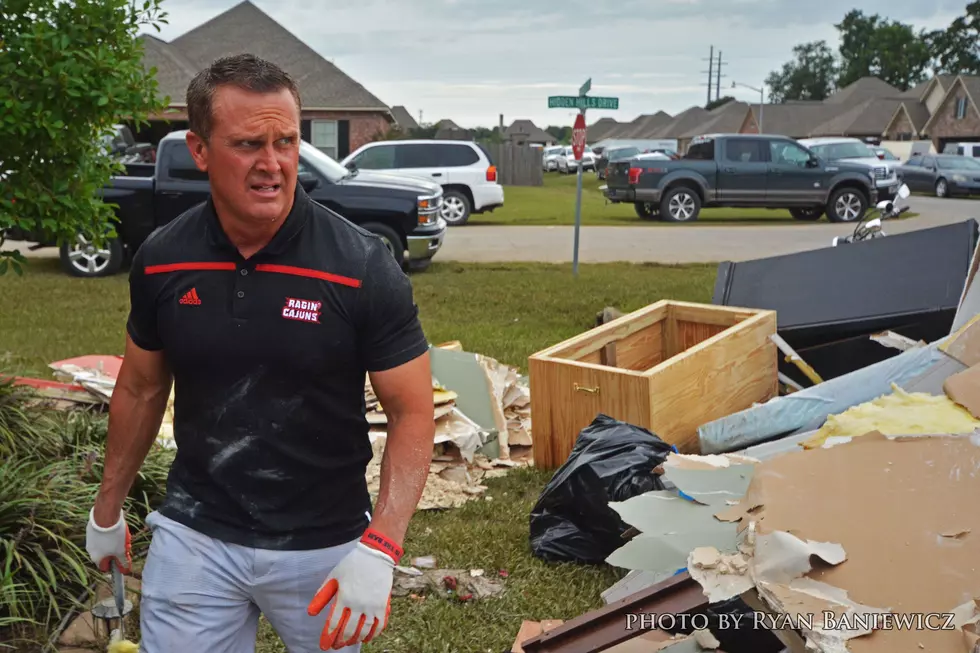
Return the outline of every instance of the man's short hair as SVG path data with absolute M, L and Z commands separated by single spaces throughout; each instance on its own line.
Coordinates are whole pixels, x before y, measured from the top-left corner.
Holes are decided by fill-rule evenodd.
M 217 59 L 208 67 L 196 74 L 188 86 L 186 94 L 186 102 L 190 129 L 206 141 L 210 136 L 213 125 L 213 97 L 216 90 L 224 84 L 259 93 L 274 93 L 287 88 L 295 98 L 298 111 L 302 106 L 298 86 L 291 76 L 276 64 L 251 54 L 240 54 Z

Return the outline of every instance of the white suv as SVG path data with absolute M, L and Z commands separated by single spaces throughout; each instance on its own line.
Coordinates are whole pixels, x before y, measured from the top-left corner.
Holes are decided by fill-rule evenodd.
M 902 162 L 898 161 L 881 160 L 873 149 L 860 139 L 847 137 L 818 137 L 820 138 L 801 139 L 797 141 L 821 158 L 828 161 L 845 160 L 849 163 L 865 164 L 872 169 L 879 200 L 895 200 L 900 183 L 896 170 Z
M 444 189 L 442 217 L 450 226 L 464 225 L 471 215 L 491 211 L 504 205 L 504 188 L 498 183 L 496 167 L 485 149 L 474 142 L 454 140 L 398 140 L 370 142 L 360 147 L 340 162 L 350 169 L 384 170 L 393 173 L 426 178 L 440 183 Z

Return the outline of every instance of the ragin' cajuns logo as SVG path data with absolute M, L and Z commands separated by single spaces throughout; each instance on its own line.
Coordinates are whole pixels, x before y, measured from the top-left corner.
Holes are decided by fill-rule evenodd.
M 322 302 L 287 297 L 281 312 L 282 317 L 288 319 L 313 323 L 319 323 L 322 306 Z

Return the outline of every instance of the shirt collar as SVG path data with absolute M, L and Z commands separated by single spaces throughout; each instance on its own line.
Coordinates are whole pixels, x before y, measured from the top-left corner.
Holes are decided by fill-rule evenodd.
M 269 255 L 278 255 L 283 253 L 292 241 L 301 231 L 308 221 L 312 208 L 312 202 L 305 190 L 297 182 L 293 205 L 291 210 L 273 237 L 253 258 Z M 225 249 L 238 254 L 237 248 L 232 244 L 218 219 L 213 198 L 209 195 L 204 207 L 207 229 L 207 237 L 210 244 L 220 249 Z

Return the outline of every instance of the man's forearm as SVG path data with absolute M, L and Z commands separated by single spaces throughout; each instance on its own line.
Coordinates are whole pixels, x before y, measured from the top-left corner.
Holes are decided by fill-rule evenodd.
M 433 449 L 434 423 L 431 410 L 426 414 L 410 414 L 400 417 L 389 416 L 388 431 L 382 461 L 379 494 L 372 521 L 371 527 L 400 544 L 403 543 L 409 522 L 420 500 L 429 472 Z
M 108 527 L 116 522 L 126 497 L 147 454 L 159 432 L 170 391 L 170 383 L 141 391 L 123 385 L 115 387 L 110 404 L 109 425 L 103 477 L 94 508 L 94 519 L 99 526 Z

